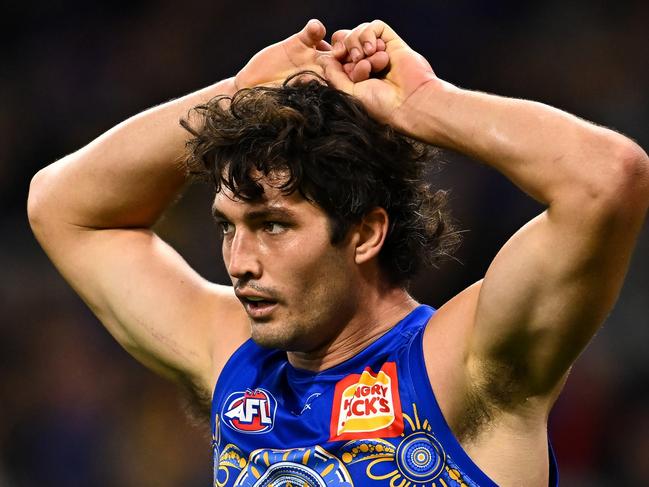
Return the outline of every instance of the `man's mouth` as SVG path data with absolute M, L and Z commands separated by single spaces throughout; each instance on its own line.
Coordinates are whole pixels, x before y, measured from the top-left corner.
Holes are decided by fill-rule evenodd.
M 240 295 L 239 298 L 247 312 L 251 317 L 258 318 L 268 317 L 269 315 L 277 305 L 277 301 L 261 296 L 246 296 Z
M 269 304 L 274 304 L 277 302 L 262 297 L 248 296 L 250 297 L 245 297 L 244 296 L 243 301 L 252 307 L 262 306 L 271 305 Z

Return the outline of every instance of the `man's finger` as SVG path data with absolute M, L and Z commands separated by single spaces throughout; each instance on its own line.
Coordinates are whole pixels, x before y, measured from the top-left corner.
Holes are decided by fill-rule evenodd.
M 370 52 L 382 51 L 387 49 L 387 44 L 394 41 L 405 44 L 397 34 L 391 29 L 389 25 L 379 20 L 375 20 L 370 23 L 365 23 L 361 24 L 352 31 L 348 31 L 348 34 L 344 37 L 343 41 L 347 49 L 351 53 L 351 48 L 361 46 L 368 42 L 371 46 Z M 369 54 L 366 50 L 364 54 Z
M 371 24 L 365 24 L 367 25 L 363 28 L 358 36 L 358 40 L 361 46 L 365 56 L 370 56 L 377 51 L 377 38 L 375 33 L 371 27 Z
M 370 24 L 364 23 L 358 26 L 353 30 L 344 38 L 343 43 L 347 51 L 350 55 L 352 60 L 357 63 L 366 56 L 364 49 L 360 39 L 360 34 L 365 31 Z M 372 35 L 372 32 L 370 28 L 370 35 Z
M 343 42 L 345 38 L 351 31 L 346 29 L 335 31 L 331 38 L 331 43 L 333 47 L 333 53 L 336 58 L 340 60 L 341 59 L 347 57 L 348 54 Z
M 389 55 L 384 51 L 377 51 L 372 55 L 365 59 L 371 64 L 371 72 L 376 73 L 384 70 L 389 64 Z
M 372 66 L 368 59 L 363 59 L 357 63 L 349 74 L 349 78 L 355 83 L 361 82 L 369 79 L 370 74 L 372 70 Z
M 327 41 L 323 40 L 320 40 L 316 46 L 316 49 L 319 51 L 329 52 L 332 51 L 332 47 Z
M 297 34 L 298 39 L 307 47 L 316 47 L 324 38 L 326 34 L 326 30 L 324 25 L 319 20 L 315 19 L 310 19 L 307 23 L 303 29 Z
M 351 94 L 353 91 L 353 83 L 349 78 L 339 61 L 333 56 L 323 55 L 318 58 L 317 62 L 323 68 L 325 77 L 333 87 Z
M 378 20 L 373 20 L 366 28 L 366 30 L 371 30 L 377 39 L 381 39 L 386 45 L 390 42 L 394 40 L 398 40 L 403 42 L 395 32 L 391 29 L 389 25 L 382 21 Z

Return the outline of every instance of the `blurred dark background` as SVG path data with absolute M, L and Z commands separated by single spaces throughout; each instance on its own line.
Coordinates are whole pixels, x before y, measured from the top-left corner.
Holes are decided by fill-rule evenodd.
M 317 2 L 290 0 L 244 1 L 75 1 L 23 2 L 4 0 L 0 9 L 0 311 L 0 487 L 63 486 L 204 486 L 210 483 L 210 450 L 205 435 L 186 421 L 179 393 L 121 350 L 58 275 L 32 237 L 26 221 L 25 204 L 29 180 L 38 169 L 76 149 L 132 114 L 234 74 L 256 51 L 295 32 L 311 17 L 321 18 L 330 32 L 376 18 L 384 19 L 429 60 L 440 77 L 467 88 L 542 101 L 623 132 L 649 149 L 649 7 L 648 1 L 549 1 L 532 3 L 508 1 L 347 1 Z M 649 485 L 649 229 L 646 224 L 619 302 L 603 328 L 578 361 L 551 418 L 551 432 L 565 486 Z M 413 289 L 420 300 L 437 306 L 483 275 L 492 257 L 511 234 L 542 209 L 496 173 L 455 154 L 448 154 L 446 168 L 434 178 L 439 187 L 451 187 L 454 211 L 466 233 L 458 260 L 421 275 Z M 162 221 L 158 229 L 203 275 L 226 283 L 215 228 L 209 217 L 210 191 L 205 187 L 192 188 Z

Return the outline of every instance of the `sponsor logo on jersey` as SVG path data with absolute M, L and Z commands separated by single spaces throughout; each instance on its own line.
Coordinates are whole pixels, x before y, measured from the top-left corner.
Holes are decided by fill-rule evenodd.
M 269 432 L 273 428 L 277 404 L 276 400 L 271 393 L 263 389 L 257 389 L 253 390 L 239 391 L 233 393 L 228 396 L 224 403 L 221 416 L 224 423 L 231 428 L 240 432 L 256 434 Z
M 399 393 L 399 388 L 395 362 L 386 362 L 376 375 L 368 366 L 361 374 L 351 374 L 339 381 L 336 385 L 330 427 L 330 441 L 357 439 L 396 437 L 402 434 L 404 428 Z

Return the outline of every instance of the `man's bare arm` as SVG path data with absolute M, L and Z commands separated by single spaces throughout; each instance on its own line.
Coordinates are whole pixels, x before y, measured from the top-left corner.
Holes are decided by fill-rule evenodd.
M 435 129 L 439 143 L 471 155 L 497 169 L 528 194 L 547 206 L 546 210 L 516 233 L 499 252 L 486 273 L 478 298 L 471 351 L 478 367 L 485 361 L 506 364 L 510 373 L 521 377 L 521 400 L 530 395 L 544 395 L 551 392 L 605 319 L 617 299 L 649 202 L 649 166 L 646 153 L 627 137 L 542 104 L 471 92 L 445 84 L 428 106 L 435 113 L 435 104 L 444 104 L 444 128 Z
M 459 89 L 438 79 L 425 59 L 413 51 L 384 23 L 376 21 L 351 31 L 343 31 L 334 35 L 334 52 L 338 60 L 331 57 L 322 60 L 327 75 L 336 85 L 360 98 L 372 114 L 413 137 L 468 154 L 496 168 L 530 195 L 548 206 L 546 211 L 523 228 L 504 246 L 489 269 L 479 291 L 465 294 L 474 297 L 475 317 L 467 341 L 467 363 L 471 373 L 480 374 L 491 365 L 506 366 L 519 391 L 520 402 L 532 395 L 551 396 L 566 371 L 609 312 L 619 292 L 637 236 L 649 204 L 649 165 L 646 153 L 628 138 L 539 103 L 510 99 Z M 365 42 L 375 43 L 377 38 L 382 38 L 390 59 L 390 69 L 382 79 L 368 79 L 358 67 L 361 61 L 351 61 L 344 56 L 354 48 L 367 51 Z M 339 61 L 349 63 L 344 70 Z
M 209 392 L 227 356 L 248 336 L 247 321 L 230 288 L 209 283 L 192 270 L 181 257 L 149 229 L 178 194 L 185 182 L 183 163 L 185 144 L 190 134 L 179 125 L 179 119 L 187 117 L 193 107 L 217 95 L 234 93 L 237 89 L 264 83 L 278 83 L 299 69 L 319 69 L 314 60 L 320 49 L 327 49 L 322 23 L 311 21 L 301 32 L 258 53 L 236 77 L 139 114 L 120 124 L 85 147 L 40 171 L 32 181 L 28 205 L 30 219 L 35 235 L 57 267 L 121 344 L 138 359 L 157 371 Z M 190 116 L 190 124 L 201 123 Z
M 234 82 L 230 79 L 199 92 L 144 112 L 120 124 L 87 146 L 40 171 L 33 179 L 28 204 L 31 225 L 38 240 L 62 274 L 114 336 L 131 354 L 159 372 L 180 379 L 180 374 L 198 382 L 211 365 L 210 350 L 200 343 L 211 334 L 209 328 L 224 319 L 239 320 L 234 302 L 225 288 L 218 288 L 203 280 L 165 243 L 149 229 L 177 195 L 186 181 L 182 163 L 185 141 L 188 135 L 177 122 L 194 106 L 216 95 L 234 93 Z M 208 313 L 225 308 L 211 320 Z M 237 328 L 224 326 L 228 331 Z

